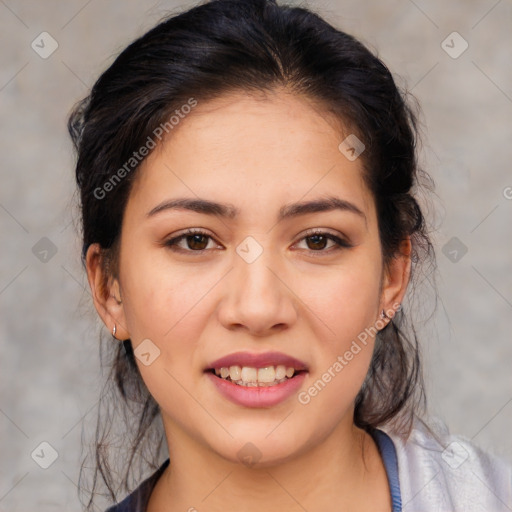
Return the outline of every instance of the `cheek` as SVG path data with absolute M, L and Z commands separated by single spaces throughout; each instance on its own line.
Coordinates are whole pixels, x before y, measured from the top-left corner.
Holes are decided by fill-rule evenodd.
M 317 323 L 324 328 L 319 339 L 327 340 L 327 346 L 341 350 L 351 339 L 355 338 L 366 328 L 375 324 L 380 298 L 380 268 L 375 265 L 375 259 L 366 258 L 355 255 L 343 265 L 322 276 L 310 276 L 302 280 L 303 283 L 301 297 L 305 303 L 321 322 Z
M 156 401 L 166 409 L 173 408 L 184 411 L 190 404 L 190 397 L 184 390 L 197 376 L 192 373 L 191 369 L 196 368 L 199 375 L 199 365 L 197 361 L 197 345 L 205 326 L 206 313 L 204 309 L 207 303 L 204 299 L 205 292 L 214 285 L 214 279 L 209 286 L 207 279 L 202 280 L 177 268 L 170 271 L 168 265 L 164 265 L 152 258 L 145 260 L 143 255 L 126 262 L 121 277 L 126 292 L 125 309 L 126 321 L 135 353 L 142 352 L 142 347 L 147 347 L 153 361 L 148 365 L 144 364 L 143 358 L 136 358 L 137 365 L 146 385 Z
M 130 260 L 125 260 L 125 264 L 122 270 L 121 278 L 127 299 L 124 308 L 127 325 L 133 342 L 146 338 L 151 338 L 160 344 L 167 343 L 178 335 L 181 331 L 186 330 L 190 335 L 194 330 L 197 323 L 200 302 L 207 288 L 207 283 L 202 282 L 198 287 L 197 277 L 176 267 L 170 271 L 169 265 L 154 258 L 148 257 L 151 253 L 147 250 L 147 254 L 134 254 Z
M 376 259 L 369 259 L 357 258 L 358 264 L 352 262 L 344 268 L 329 274 L 329 279 L 316 280 L 317 286 L 313 286 L 313 282 L 305 283 L 304 289 L 304 301 L 319 320 L 315 323 L 317 330 L 314 337 L 319 341 L 313 346 L 315 366 L 309 377 L 303 395 L 298 397 L 301 404 L 308 405 L 309 413 L 318 408 L 318 415 L 329 411 L 338 411 L 341 415 L 355 398 L 366 376 L 372 356 L 379 300 L 380 268 L 373 263 Z
M 163 251 L 138 250 L 132 246 L 133 251 L 125 251 L 129 256 L 122 260 L 120 271 L 124 294 L 123 298 L 126 323 L 136 356 L 139 344 L 148 339 L 155 345 L 158 356 L 149 367 L 136 360 L 145 382 L 156 399 L 161 390 L 178 397 L 184 392 L 176 382 L 191 382 L 202 374 L 201 347 L 199 346 L 212 314 L 211 300 L 209 302 L 209 290 L 213 291 L 219 280 L 219 271 L 213 271 L 206 266 L 191 271 L 190 267 L 171 264 Z M 197 370 L 195 375 L 191 369 Z

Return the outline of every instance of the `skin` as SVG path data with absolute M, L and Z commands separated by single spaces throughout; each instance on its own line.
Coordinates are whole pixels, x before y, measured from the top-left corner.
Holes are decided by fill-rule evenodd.
M 106 294 L 98 244 L 90 246 L 87 256 L 87 273 L 97 310 L 110 332 L 115 324 L 118 339 L 130 338 L 135 349 L 148 337 L 161 353 L 148 367 L 136 360 L 146 385 L 160 406 L 171 462 L 152 493 L 148 512 L 196 509 L 200 511 L 240 510 L 321 511 L 391 511 L 391 498 L 384 467 L 373 438 L 353 424 L 354 401 L 368 371 L 374 338 L 305 406 L 294 396 L 271 408 L 245 408 L 223 398 L 202 371 L 211 361 L 239 350 L 260 353 L 276 349 L 308 363 L 309 372 L 299 392 L 306 390 L 347 351 L 360 333 L 380 321 L 380 312 L 400 303 L 406 290 L 410 269 L 410 242 L 407 238 L 389 266 L 384 268 L 374 201 L 362 178 L 362 158 L 350 162 L 337 148 L 348 133 L 315 103 L 281 89 L 261 96 L 233 93 L 198 105 L 142 164 L 126 207 L 122 228 L 117 277 L 109 279 Z M 236 206 L 241 212 L 235 219 L 182 210 L 165 210 L 148 218 L 147 213 L 162 202 L 177 197 L 204 198 Z M 327 197 L 335 195 L 357 206 L 365 216 L 339 210 L 311 213 L 276 222 L 278 210 L 285 204 Z M 264 251 L 253 263 L 247 263 L 235 250 L 248 235 L 254 238 Z M 319 228 L 350 242 L 350 249 L 304 237 L 308 228 Z M 201 228 L 212 238 L 181 239 L 179 253 L 164 243 L 189 228 Z M 252 468 L 242 464 L 236 453 L 250 441 L 262 455 Z

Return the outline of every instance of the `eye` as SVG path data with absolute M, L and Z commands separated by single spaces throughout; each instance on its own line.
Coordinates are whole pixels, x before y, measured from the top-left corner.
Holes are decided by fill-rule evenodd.
M 188 229 L 185 233 L 176 237 L 172 238 L 165 242 L 165 246 L 170 247 L 174 250 L 191 253 L 202 253 L 208 249 L 209 241 L 214 239 L 206 232 L 199 229 Z M 312 252 L 330 253 L 340 249 L 353 247 L 350 243 L 331 233 L 319 230 L 311 230 L 298 242 L 306 241 L 309 250 Z M 324 250 L 329 241 L 333 243 L 328 250 Z
M 177 237 L 172 238 L 165 242 L 166 246 L 170 247 L 174 250 L 189 252 L 196 252 L 200 253 L 204 251 L 208 248 L 208 239 L 213 240 L 213 239 L 207 232 L 197 229 L 189 229 L 183 234 Z M 187 246 L 183 247 L 182 241 Z
M 312 230 L 307 233 L 306 236 L 301 239 L 300 242 L 305 241 L 309 249 L 313 252 L 317 252 L 330 253 L 341 249 L 353 247 L 350 243 L 331 233 L 319 230 Z M 324 250 L 329 241 L 333 243 L 328 250 Z

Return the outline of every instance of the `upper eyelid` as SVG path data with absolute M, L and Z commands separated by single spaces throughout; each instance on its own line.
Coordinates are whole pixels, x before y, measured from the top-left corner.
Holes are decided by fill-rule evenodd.
M 348 240 L 346 236 L 340 233 L 333 233 L 327 228 L 309 228 L 306 232 L 302 233 L 295 243 L 296 244 L 302 241 L 306 238 L 317 235 L 330 235 L 340 240 L 340 241 L 348 246 L 352 246 L 352 243 Z M 198 234 L 209 238 L 217 244 L 221 245 L 216 239 L 215 237 L 202 228 L 190 228 L 182 233 L 168 239 L 165 243 L 174 242 L 173 245 L 177 245 L 177 242 L 186 237 Z M 206 251 L 205 249 L 194 251 L 187 249 L 182 249 L 187 252 L 194 252 L 198 253 Z M 339 247 L 343 247 L 343 245 L 329 238 L 332 241 Z M 313 251 L 316 252 L 327 252 L 325 251 Z
M 178 241 L 189 236 L 197 235 L 201 235 L 211 239 L 211 240 L 220 245 L 220 244 L 215 238 L 215 237 L 207 232 L 200 228 L 194 229 L 195 228 L 191 228 L 186 231 L 182 233 L 175 236 L 170 237 L 166 242 L 175 241 L 173 242 Z M 202 252 L 200 251 L 194 251 L 197 252 Z
M 310 228 L 303 232 L 300 236 L 299 241 L 306 237 L 313 236 L 317 234 L 326 234 L 335 236 L 339 238 L 348 238 L 344 234 L 337 232 L 332 232 L 327 228 Z M 170 237 L 167 241 L 173 240 L 189 235 L 193 235 L 198 234 L 206 236 L 216 240 L 215 236 L 209 233 L 206 229 L 200 228 L 188 228 L 187 230 L 177 235 Z

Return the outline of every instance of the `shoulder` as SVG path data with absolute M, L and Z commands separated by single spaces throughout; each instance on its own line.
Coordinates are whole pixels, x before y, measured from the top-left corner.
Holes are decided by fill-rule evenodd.
M 105 512 L 145 512 L 153 489 L 155 486 L 158 479 L 169 464 L 170 459 L 166 459 L 156 471 L 147 478 L 132 492 L 120 502 L 108 508 Z
M 512 465 L 498 456 L 485 452 L 465 437 L 451 434 L 442 421 L 432 418 L 428 423 L 416 417 L 411 433 L 406 440 L 383 426 L 383 430 L 391 437 L 396 450 L 403 509 L 404 512 L 418 512 L 436 510 L 509 511 L 512 503 Z

